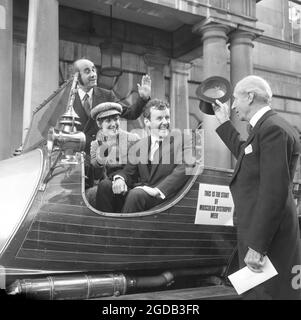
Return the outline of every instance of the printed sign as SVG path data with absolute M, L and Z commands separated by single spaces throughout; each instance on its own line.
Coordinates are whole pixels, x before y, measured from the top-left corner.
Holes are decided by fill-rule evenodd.
M 218 225 L 233 226 L 233 216 L 234 206 L 232 196 L 229 187 L 227 186 L 208 184 L 199 184 L 198 202 L 197 207 L 196 213 L 195 224 Z

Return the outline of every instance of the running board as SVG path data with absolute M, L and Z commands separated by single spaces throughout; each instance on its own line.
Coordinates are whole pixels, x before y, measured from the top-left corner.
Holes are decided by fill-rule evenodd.
M 224 285 L 215 285 L 213 286 L 201 287 L 180 289 L 141 293 L 126 295 L 115 297 L 106 297 L 102 298 L 92 299 L 90 300 L 238 300 L 242 297 L 238 295 L 233 287 L 228 286 Z

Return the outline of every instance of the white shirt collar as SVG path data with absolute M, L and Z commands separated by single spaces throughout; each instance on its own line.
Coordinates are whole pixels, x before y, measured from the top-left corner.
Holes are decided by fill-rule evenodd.
M 150 161 L 153 161 L 154 155 L 157 150 L 158 150 L 159 146 L 160 139 L 158 137 L 151 135 L 151 142 L 149 158 Z
M 253 128 L 254 128 L 256 124 L 265 113 L 271 110 L 270 106 L 266 106 L 262 108 L 256 112 L 250 120 L 249 122 Z
M 90 95 L 89 96 L 89 101 L 92 97 L 93 92 L 93 88 L 92 88 L 87 92 L 82 89 L 79 87 L 78 88 L 78 93 L 81 100 L 82 102 L 86 94 Z
M 162 141 L 162 137 L 161 139 L 158 137 L 151 135 L 151 146 L 154 146 L 158 141 L 158 146 L 159 144 L 159 142 Z

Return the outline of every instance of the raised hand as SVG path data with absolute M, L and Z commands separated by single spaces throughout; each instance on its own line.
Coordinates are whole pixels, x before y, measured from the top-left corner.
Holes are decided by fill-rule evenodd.
M 230 109 L 228 105 L 224 103 L 222 103 L 218 100 L 216 98 L 215 102 L 217 103 L 212 103 L 212 106 L 215 113 L 215 115 L 218 120 L 221 124 L 229 120 L 230 118 Z
M 151 94 L 151 79 L 149 75 L 144 75 L 142 78 L 141 82 L 141 86 L 139 83 L 137 84 L 138 88 L 138 92 L 141 98 L 145 99 L 145 100 L 150 98 Z

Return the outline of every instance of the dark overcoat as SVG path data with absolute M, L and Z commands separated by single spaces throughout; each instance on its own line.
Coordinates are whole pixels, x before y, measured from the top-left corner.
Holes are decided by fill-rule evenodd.
M 291 126 L 275 112 L 270 110 L 261 117 L 246 141 L 240 141 L 239 134 L 229 120 L 215 130 L 237 159 L 230 187 L 234 202 L 237 221 L 239 262 L 241 267 L 245 266 L 244 259 L 249 247 L 268 256 L 279 274 L 246 293 L 246 297 L 257 299 L 301 299 L 301 290 L 292 288 L 292 280 L 295 275 L 291 272 L 294 265 L 301 265 L 301 251 L 298 218 L 292 192 L 292 183 L 298 157 L 301 149 L 297 134 Z

